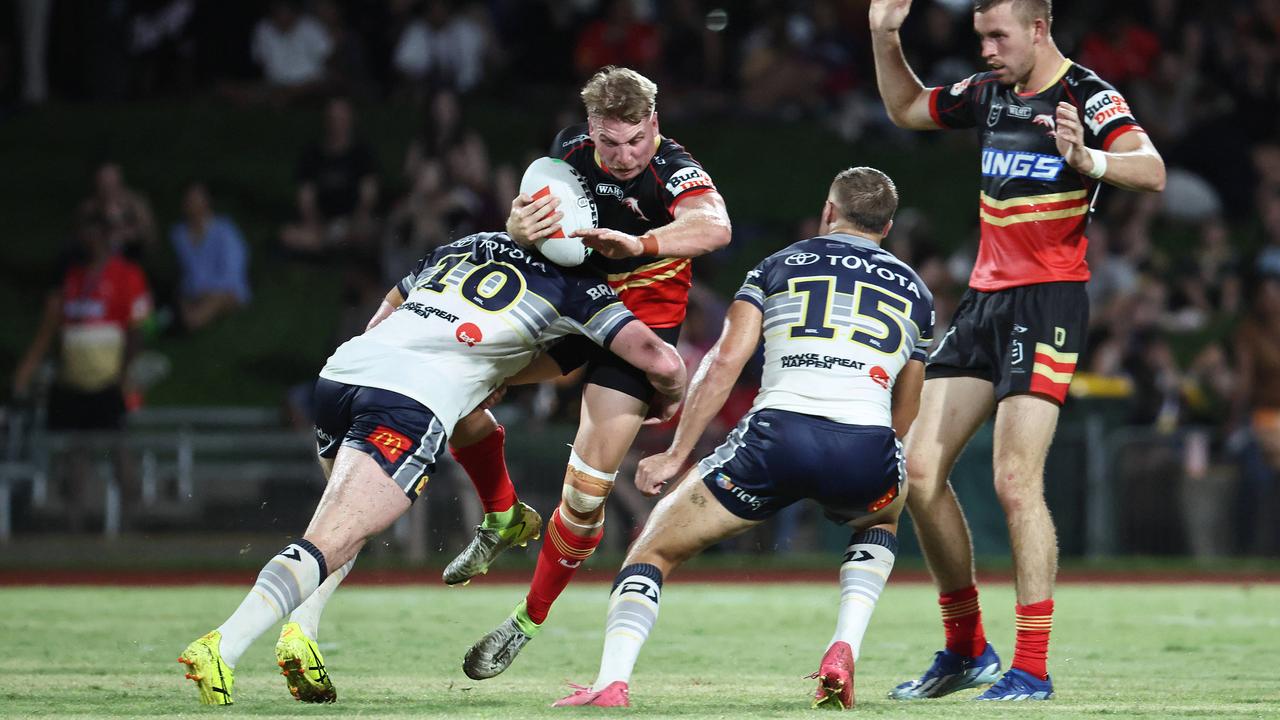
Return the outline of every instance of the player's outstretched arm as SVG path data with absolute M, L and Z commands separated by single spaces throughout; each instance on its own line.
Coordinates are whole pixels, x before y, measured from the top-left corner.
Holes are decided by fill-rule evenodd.
M 1055 139 L 1058 151 L 1072 168 L 1085 175 L 1124 189 L 1140 191 L 1161 192 L 1165 188 L 1166 172 L 1163 159 L 1144 132 L 1135 131 L 1127 132 L 1116 139 L 1107 151 L 1088 148 L 1085 144 L 1083 127 L 1076 106 L 1061 101 L 1056 108 Z
M 365 332 L 369 331 L 389 316 L 403 303 L 404 299 L 398 288 L 392 288 L 387 294 L 374 314 L 366 325 Z
M 894 124 L 907 129 L 926 130 L 939 128 L 932 118 L 929 108 L 930 89 L 924 87 L 905 59 L 899 31 L 910 10 L 911 0 L 872 0 L 869 11 L 869 18 L 878 88 L 888 114 Z
M 905 438 L 918 413 L 926 365 L 920 360 L 913 359 L 908 361 L 896 378 L 892 394 L 891 408 L 893 429 L 899 439 Z
M 660 397 L 653 402 L 658 410 L 656 416 L 663 421 L 670 419 L 678 408 L 685 390 L 686 372 L 683 361 L 675 349 L 656 335 L 652 330 L 639 321 L 633 321 L 626 324 L 616 335 L 608 346 L 609 350 L 645 373 Z
M 646 494 L 657 494 L 663 485 L 678 474 L 711 420 L 722 407 L 745 365 L 756 351 L 761 335 L 763 316 L 761 310 L 751 303 L 737 299 L 730 306 L 721 335 L 714 347 L 705 355 L 691 382 L 685 408 L 670 446 L 665 452 L 642 460 L 637 470 L 636 486 Z
M 701 256 L 726 246 L 731 239 L 731 225 L 724 199 L 717 191 L 712 190 L 679 201 L 674 207 L 672 223 L 651 230 L 642 237 L 603 228 L 578 230 L 574 235 L 583 238 L 584 244 L 612 259 L 635 257 L 645 255 L 664 258 L 689 258 Z

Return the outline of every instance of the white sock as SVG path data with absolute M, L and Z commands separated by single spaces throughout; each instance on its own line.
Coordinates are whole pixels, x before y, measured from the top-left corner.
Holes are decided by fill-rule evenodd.
M 605 639 L 599 673 L 592 689 L 601 690 L 615 681 L 628 682 L 641 649 L 657 619 L 662 581 L 662 575 L 658 568 L 649 564 L 633 564 L 623 568 L 616 577 L 607 616 Z
M 840 570 L 841 595 L 837 626 L 830 644 L 842 641 L 849 643 L 855 662 L 859 656 L 861 644 L 877 601 L 892 570 L 897 550 L 897 540 L 895 534 L 880 528 L 856 532 L 852 537 Z
M 321 616 L 328 601 L 341 583 L 351 570 L 355 561 L 354 556 L 350 561 L 331 573 L 308 598 L 291 613 L 288 621 L 299 624 L 304 634 L 314 641 L 318 639 L 318 628 Z
M 265 631 L 302 603 L 318 586 L 327 574 L 326 562 L 322 553 L 306 539 L 299 539 L 271 559 L 261 570 L 253 587 L 237 609 L 217 630 L 221 633 L 220 651 L 224 661 L 233 667 L 250 644 Z

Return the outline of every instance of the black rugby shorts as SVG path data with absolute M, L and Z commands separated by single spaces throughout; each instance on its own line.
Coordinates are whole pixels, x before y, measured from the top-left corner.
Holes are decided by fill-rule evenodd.
M 996 400 L 1015 394 L 1033 393 L 1063 404 L 1079 357 L 1085 347 L 1089 310 L 1085 282 L 1051 282 L 988 292 L 967 290 L 946 333 L 937 341 L 928 359 L 926 378 L 965 376 L 983 379 L 993 383 Z
M 647 403 L 651 401 L 655 393 L 644 372 L 634 367 L 618 356 L 601 347 L 585 336 L 572 335 L 552 346 L 548 353 L 561 369 L 562 374 L 566 374 L 586 364 L 586 383 L 613 389 Z M 681 325 L 668 328 L 650 328 L 665 342 L 675 345 L 678 339 Z

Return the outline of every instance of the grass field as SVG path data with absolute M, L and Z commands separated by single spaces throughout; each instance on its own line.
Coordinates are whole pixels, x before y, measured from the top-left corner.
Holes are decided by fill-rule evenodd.
M 600 584 L 571 588 L 556 606 L 548 626 L 502 677 L 477 683 L 460 671 L 460 657 L 473 640 L 499 621 L 524 592 L 520 586 L 480 586 L 455 589 L 430 587 L 346 588 L 331 603 L 320 642 L 341 697 L 334 706 L 303 706 L 291 700 L 274 668 L 274 632 L 258 640 L 239 663 L 234 708 L 200 708 L 175 659 L 188 641 L 218 624 L 242 597 L 243 590 L 226 587 L 156 588 L 0 588 L 0 717 L 205 717 L 217 715 L 519 718 L 618 715 L 619 711 L 547 708 L 564 690 L 564 681 L 590 682 L 597 666 L 607 589 Z M 856 681 L 859 715 L 883 717 L 1280 717 L 1280 585 L 1074 585 L 1060 588 L 1050 659 L 1059 699 L 1046 704 L 995 707 L 967 702 L 976 690 L 939 700 L 905 704 L 884 699 L 890 686 L 923 670 L 941 639 L 934 596 L 928 585 L 889 583 L 863 648 Z M 653 717 L 771 717 L 806 714 L 810 680 L 833 627 L 837 588 L 832 584 L 701 585 L 672 582 L 665 589 L 660 622 L 644 651 L 632 683 L 633 712 Z M 987 631 L 1007 660 L 1011 656 L 1013 596 L 1008 585 L 984 588 Z

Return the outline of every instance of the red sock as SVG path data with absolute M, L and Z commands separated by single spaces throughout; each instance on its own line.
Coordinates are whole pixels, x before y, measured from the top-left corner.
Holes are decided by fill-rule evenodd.
M 1049 598 L 1029 605 L 1016 605 L 1016 634 L 1015 649 L 1012 667 L 1022 670 L 1041 679 L 1048 677 L 1046 664 L 1054 603 L 1053 599 Z
M 475 487 L 486 513 L 495 512 L 503 512 L 510 509 L 516 503 L 516 492 L 507 471 L 504 452 L 505 429 L 500 424 L 493 432 L 477 443 L 458 449 L 450 447 L 450 451 L 455 460 L 463 467 Z
M 954 653 L 970 657 L 976 657 L 982 653 L 987 642 L 981 619 L 981 614 L 976 586 L 969 587 L 939 595 L 939 603 L 945 631 L 946 648 Z
M 558 508 L 552 515 L 539 555 L 530 589 L 526 597 L 526 610 L 531 620 L 539 624 L 543 623 L 551 606 L 568 584 L 583 560 L 589 557 L 601 541 L 603 529 L 592 537 L 581 537 L 572 534 L 563 522 Z

